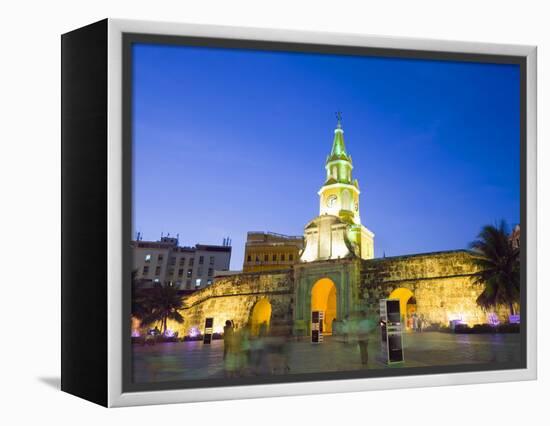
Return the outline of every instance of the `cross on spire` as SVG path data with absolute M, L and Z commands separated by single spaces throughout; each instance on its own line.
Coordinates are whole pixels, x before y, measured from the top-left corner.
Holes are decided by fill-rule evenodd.
M 337 123 L 337 128 L 340 129 L 342 128 L 342 113 L 341 111 L 337 111 L 336 113 Z

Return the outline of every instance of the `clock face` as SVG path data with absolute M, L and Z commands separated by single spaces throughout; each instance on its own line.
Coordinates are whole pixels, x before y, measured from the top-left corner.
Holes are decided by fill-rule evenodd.
M 335 204 L 337 200 L 337 196 L 336 195 L 332 195 L 327 198 L 326 203 L 327 207 L 332 208 Z

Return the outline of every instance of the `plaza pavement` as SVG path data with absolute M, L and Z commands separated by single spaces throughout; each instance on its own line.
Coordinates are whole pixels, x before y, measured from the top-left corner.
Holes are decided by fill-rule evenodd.
M 457 334 L 434 332 L 422 333 L 405 333 L 403 337 L 405 362 L 398 364 L 393 364 L 392 368 L 453 365 L 481 363 L 516 362 L 520 360 L 520 334 Z M 211 345 L 205 345 L 201 342 L 162 343 L 151 346 L 133 345 L 134 368 L 134 382 L 139 383 L 212 378 L 223 378 L 225 374 L 223 358 L 223 340 L 214 340 Z M 325 341 L 321 344 L 312 344 L 307 340 L 291 341 L 286 344 L 284 353 L 270 353 L 266 351 L 257 366 L 248 365 L 240 371 L 243 376 L 282 374 L 346 371 L 351 371 L 366 368 L 361 364 L 359 350 L 357 344 L 345 343 L 342 338 L 335 336 L 325 336 Z M 379 335 L 373 335 L 369 341 L 369 356 L 368 369 L 388 368 L 384 362 Z

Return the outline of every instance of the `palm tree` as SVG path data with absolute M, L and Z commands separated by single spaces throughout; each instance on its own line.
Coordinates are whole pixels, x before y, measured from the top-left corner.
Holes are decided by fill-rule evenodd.
M 178 293 L 178 288 L 172 285 L 162 285 L 152 289 L 147 294 L 144 301 L 145 311 L 142 317 L 142 324 L 147 325 L 159 322 L 161 323 L 161 331 L 163 335 L 167 329 L 167 321 L 170 319 L 182 324 L 184 320 L 179 311 L 183 306 L 182 298 Z
M 519 247 L 515 248 L 509 236 L 508 227 L 502 220 L 498 226 L 488 225 L 484 226 L 476 239 L 470 245 L 474 252 L 474 262 L 479 269 L 475 276 L 475 282 L 483 285 L 484 289 L 475 302 L 485 310 L 501 305 L 509 306 L 511 316 L 515 314 L 514 303 L 519 302 L 520 292 L 520 268 Z

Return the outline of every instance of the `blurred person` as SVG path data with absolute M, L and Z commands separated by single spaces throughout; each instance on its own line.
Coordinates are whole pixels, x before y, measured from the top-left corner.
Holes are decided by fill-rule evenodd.
M 368 364 L 368 352 L 369 334 L 376 329 L 378 323 L 373 316 L 369 316 L 365 312 L 361 312 L 348 322 L 349 338 L 349 342 L 357 344 L 359 351 L 361 364 L 366 368 Z
M 226 320 L 225 325 L 223 329 L 224 334 L 223 336 L 224 346 L 224 350 L 223 359 L 225 360 L 228 353 L 230 349 L 231 343 L 232 345 L 234 331 L 233 326 L 230 320 Z

